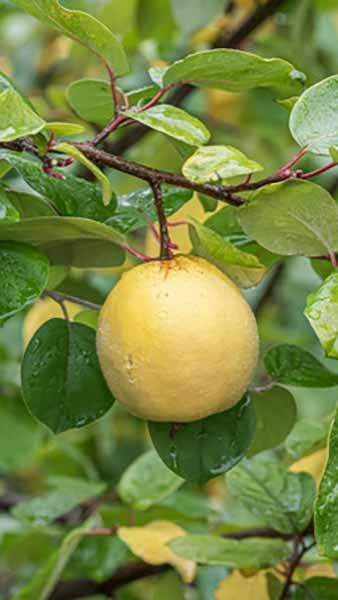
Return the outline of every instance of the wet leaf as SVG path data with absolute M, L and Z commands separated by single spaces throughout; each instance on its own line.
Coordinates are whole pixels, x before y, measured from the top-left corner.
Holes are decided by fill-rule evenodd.
M 150 450 L 135 460 L 123 474 L 118 486 L 118 492 L 122 500 L 127 503 L 132 505 L 135 509 L 141 510 L 145 510 L 169 496 L 182 485 L 183 480 L 167 468 L 163 463 L 155 451 Z
M 51 202 L 62 215 L 87 218 L 99 221 L 104 221 L 109 218 L 113 214 L 116 207 L 116 199 L 114 195 L 108 208 L 102 205 L 102 194 L 99 186 L 80 178 L 65 174 L 63 181 L 49 176 L 43 172 L 41 162 L 27 154 L 4 150 L 0 150 L 0 158 L 5 160 L 14 168 L 18 171 L 28 185 Z
M 279 59 L 266 59 L 254 54 L 242 51 L 230 49 L 216 49 L 203 51 L 192 54 L 173 64 L 164 72 L 162 80 L 164 86 L 174 82 L 185 82 L 201 87 L 220 89 L 232 92 L 242 92 L 257 87 L 265 87 L 272 88 L 278 96 L 287 97 L 301 93 L 305 80 L 305 76 L 294 68 L 289 62 Z
M 54 150 L 71 156 L 82 164 L 97 178 L 101 185 L 102 193 L 102 200 L 105 207 L 110 204 L 112 198 L 113 192 L 111 183 L 107 176 L 91 161 L 85 157 L 83 153 L 76 148 L 70 144 L 66 143 L 61 143 L 54 147 Z
M 306 473 L 296 473 L 288 472 L 283 464 L 276 459 L 262 453 L 249 460 L 244 460 L 228 474 L 227 481 L 230 493 L 241 503 L 260 521 L 283 533 L 302 532 L 308 524 L 313 514 L 313 506 L 316 494 L 316 488 L 314 479 Z
M 0 226 L 4 224 L 8 224 L 18 222 L 20 219 L 20 214 L 16 208 L 11 201 L 10 197 L 2 186 L 0 184 Z
M 75 10 L 69 10 L 61 6 L 57 0 L 14 0 L 12 1 L 24 10 L 42 22 L 55 28 L 76 41 L 83 45 L 109 65 L 117 76 L 124 75 L 128 70 L 128 63 L 122 46 L 118 39 L 109 28 L 92 16 L 84 12 Z
M 334 75 L 317 83 L 305 91 L 300 97 L 294 106 L 291 113 L 289 122 L 290 130 L 294 138 L 301 147 L 308 147 L 311 152 L 323 155 L 329 155 L 331 146 L 338 145 L 338 75 Z
M 324 349 L 327 356 L 331 358 L 338 358 L 338 273 L 334 273 L 327 278 L 318 289 L 314 291 L 308 296 L 306 308 L 304 313 L 318 337 Z
M 239 221 L 246 234 L 270 251 L 283 255 L 296 255 L 315 256 L 326 255 L 338 249 L 338 208 L 336 203 L 328 192 L 323 188 L 311 182 L 293 180 L 284 183 L 269 185 L 255 192 L 251 195 L 249 203 L 239 209 Z
M 320 553 L 330 558 L 338 558 L 337 536 L 338 518 L 338 505 L 337 501 L 338 481 L 338 472 L 337 468 L 338 452 L 338 410 L 336 416 L 333 422 L 329 440 L 328 455 L 326 466 L 320 485 L 315 508 L 315 534 L 318 547 Z
M 195 422 L 184 424 L 173 433 L 173 429 L 171 423 L 149 422 L 149 431 L 155 447 L 165 464 L 173 471 L 185 479 L 191 481 L 204 482 L 229 470 L 243 458 L 252 440 L 255 429 L 255 415 L 253 406 L 249 397 L 245 396 L 240 403 L 229 410 Z
M 201 256 L 214 264 L 234 281 L 239 287 L 246 288 L 255 287 L 266 273 L 266 268 L 255 255 L 242 251 L 231 243 L 227 241 L 215 231 L 199 223 L 194 219 L 190 219 L 191 225 L 189 228 L 190 237 L 194 250 L 197 255 Z
M 253 404 L 256 415 L 256 430 L 255 435 L 247 455 L 250 456 L 269 449 L 277 447 L 283 443 L 295 424 L 297 416 L 297 409 L 295 401 L 292 395 L 287 390 L 274 385 L 273 389 L 257 394 L 252 395 Z
M 0 317 L 5 318 L 9 317 L 34 302 L 45 288 L 48 280 L 49 272 L 49 265 L 46 256 L 34 248 L 25 244 L 14 242 L 0 242 L 0 284 L 1 288 L 0 303 Z
M 119 527 L 117 534 L 119 537 L 130 549 L 134 554 L 146 562 L 153 565 L 170 564 L 179 572 L 183 580 L 187 583 L 191 583 L 194 579 L 196 575 L 196 564 L 192 561 L 180 558 L 168 547 L 168 543 L 172 540 L 186 535 L 186 531 L 172 522 L 168 521 L 155 521 L 143 527 Z
M 16 221 L 39 217 L 52 216 L 56 216 L 57 214 L 55 210 L 42 198 L 36 195 L 33 195 L 21 192 L 15 192 L 11 190 L 7 192 L 7 196 L 11 203 L 15 208 L 19 215 L 19 219 Z
M 105 483 L 93 482 L 66 476 L 55 476 L 49 478 L 47 482 L 52 489 L 48 492 L 42 495 L 27 501 L 21 502 L 15 506 L 12 512 L 14 517 L 30 525 L 37 526 L 44 526 L 52 522 L 59 517 L 67 513 L 80 504 L 102 494 L 105 488 Z
M 196 183 L 209 183 L 207 182 L 225 183 L 230 179 L 234 177 L 247 175 L 256 172 L 260 171 L 264 168 L 256 162 L 248 158 L 236 148 L 229 146 L 205 146 L 198 149 L 183 165 L 182 171 L 186 178 Z
M 0 71 L 0 142 L 6 142 L 37 133 L 45 128 L 45 121 L 37 115 L 29 101 L 21 95 L 11 80 Z
M 71 323 L 61 319 L 52 319 L 43 325 L 34 336 L 27 347 L 22 364 L 22 385 L 24 399 L 31 413 L 56 434 L 69 429 L 82 427 L 96 420 L 110 409 L 114 400 L 106 384 L 101 371 L 96 353 L 95 330 L 79 323 Z
M 43 217 L 41 218 L 27 219 L 16 224 L 0 226 L 0 240 L 10 239 L 21 242 L 32 244 L 45 253 L 50 260 L 51 264 L 62 265 L 70 265 L 82 268 L 118 266 L 124 263 L 125 253 L 120 245 L 124 242 L 124 237 L 112 228 L 92 220 L 73 217 Z
M 139 189 L 131 193 L 120 196 L 118 200 L 118 206 L 113 216 L 107 220 L 107 223 L 122 233 L 128 233 L 149 225 L 149 219 L 153 222 L 157 221 L 158 217 L 154 202 L 153 190 L 149 187 Z M 167 218 L 175 213 L 186 203 L 192 198 L 192 191 L 172 186 L 163 186 L 162 190 L 162 194 L 165 213 Z
M 177 539 L 169 543 L 170 547 L 178 556 L 204 564 L 213 565 L 222 565 L 236 569 L 257 568 L 255 569 L 265 568 L 272 566 L 287 558 L 289 554 L 289 549 L 287 543 L 279 539 L 274 539 L 252 538 L 239 541 L 238 540 L 226 539 L 210 535 L 188 535 Z
M 193 146 L 199 146 L 208 142 L 210 137 L 210 133 L 201 121 L 179 108 L 170 105 L 162 104 L 148 109 L 143 112 L 125 111 L 121 113 L 131 119 L 139 122 L 155 130 Z
M 332 372 L 323 365 L 310 353 L 296 346 L 287 344 L 283 344 L 274 348 L 267 352 L 264 358 L 264 364 L 269 374 L 274 381 L 287 385 L 306 387 L 323 388 L 338 386 L 338 374 Z

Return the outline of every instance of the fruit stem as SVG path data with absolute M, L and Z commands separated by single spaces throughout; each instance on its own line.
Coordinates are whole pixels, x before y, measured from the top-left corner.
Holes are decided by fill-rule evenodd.
M 160 233 L 160 259 L 169 259 L 173 258 L 173 254 L 171 250 L 174 246 L 171 242 L 168 229 L 168 225 L 165 213 L 162 194 L 161 185 L 158 181 L 151 181 L 150 184 L 153 191 L 155 204 L 158 216 L 159 225 Z

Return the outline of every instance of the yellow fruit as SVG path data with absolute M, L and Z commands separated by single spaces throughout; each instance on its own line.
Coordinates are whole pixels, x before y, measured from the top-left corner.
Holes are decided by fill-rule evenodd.
M 155 261 L 142 264 L 125 273 L 107 298 L 100 316 L 97 335 L 97 346 L 100 363 L 107 382 L 113 394 L 133 414 L 145 419 L 172 422 L 190 422 L 225 410 L 238 403 L 248 386 L 257 360 L 258 342 L 256 321 L 249 306 L 234 283 L 213 265 L 198 257 L 177 256 L 169 261 Z
M 29 342 L 39 328 L 47 321 L 54 318 L 64 318 L 62 310 L 59 304 L 50 298 L 45 298 L 45 299 L 37 301 L 28 313 L 24 321 L 23 332 L 24 345 L 27 346 Z M 65 306 L 69 316 L 70 320 L 73 320 L 78 313 L 84 308 L 77 304 L 70 302 L 65 302 Z

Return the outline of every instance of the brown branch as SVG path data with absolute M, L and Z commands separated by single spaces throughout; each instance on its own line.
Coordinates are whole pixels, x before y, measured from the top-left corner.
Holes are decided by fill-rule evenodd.
M 235 195 L 235 190 L 242 191 L 247 189 L 246 185 L 232 186 L 226 187 L 213 184 L 196 184 L 181 175 L 159 170 L 131 161 L 127 161 L 123 157 L 114 155 L 94 147 L 89 143 L 77 143 L 76 146 L 91 160 L 97 163 L 117 170 L 128 174 L 148 182 L 151 186 L 155 181 L 158 184 L 166 183 L 187 189 L 193 190 L 226 202 L 235 206 L 240 206 L 245 203 L 243 199 Z M 247 184 L 249 189 L 256 189 L 261 186 L 258 184 Z M 287 176 L 278 176 L 277 181 L 285 180 Z M 262 185 L 266 185 L 266 180 L 263 180 Z
M 222 32 L 214 42 L 213 48 L 238 48 L 248 36 L 256 30 L 281 7 L 285 0 L 270 0 L 266 3 L 259 6 L 240 24 L 238 28 L 227 36 Z M 141 140 L 150 130 L 141 125 L 137 125 L 123 137 L 107 147 L 112 154 L 122 154 L 132 146 Z M 190 85 L 185 84 L 175 89 L 168 99 L 168 103 L 178 106 L 182 104 L 186 99 L 196 88 Z
M 165 259 L 169 259 L 173 257 L 171 250 L 172 245 L 170 239 L 167 221 L 164 209 L 162 193 L 161 189 L 161 185 L 157 182 L 152 182 L 151 185 L 153 191 L 155 204 L 157 212 L 160 232 L 160 258 Z
M 294 541 L 294 548 L 293 553 L 288 566 L 286 579 L 280 595 L 278 600 L 286 600 L 289 596 L 290 587 L 293 585 L 293 576 L 296 570 L 300 564 L 304 554 L 314 546 L 316 542 L 313 542 L 307 546 L 304 544 L 303 539 L 296 538 Z

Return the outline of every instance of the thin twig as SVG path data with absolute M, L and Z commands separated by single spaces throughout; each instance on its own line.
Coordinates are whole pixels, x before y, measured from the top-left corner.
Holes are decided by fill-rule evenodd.
M 150 184 L 152 188 L 154 196 L 155 204 L 157 212 L 160 232 L 160 258 L 165 259 L 172 258 L 171 246 L 171 242 L 168 230 L 168 226 L 164 208 L 161 186 L 159 182 L 151 182 Z
M 66 301 L 76 303 L 85 307 L 91 310 L 100 311 L 102 306 L 89 301 L 64 293 L 49 290 L 45 290 L 40 297 L 49 297 L 61 304 Z

